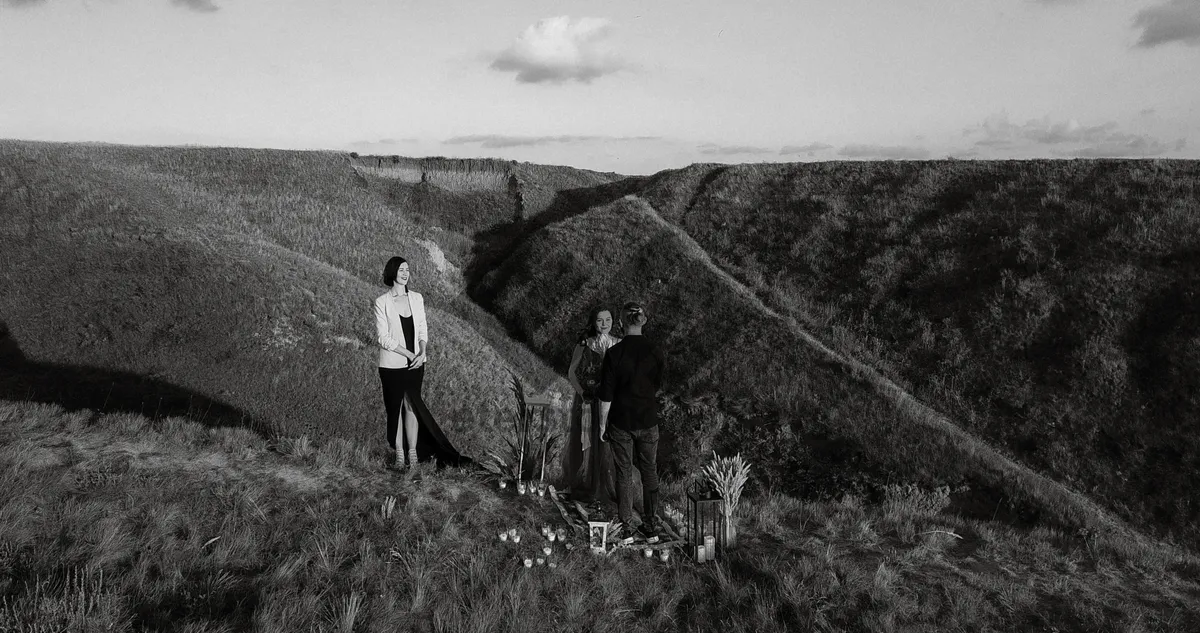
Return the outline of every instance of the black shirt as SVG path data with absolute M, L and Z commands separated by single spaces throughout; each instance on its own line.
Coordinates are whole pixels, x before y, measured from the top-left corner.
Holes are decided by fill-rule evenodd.
M 413 315 L 400 317 L 403 335 L 404 335 L 406 347 L 410 352 L 415 352 L 415 328 Z
M 656 395 L 662 384 L 664 362 L 656 347 L 641 335 L 628 335 L 607 351 L 601 366 L 600 384 L 597 393 L 598 399 L 612 403 L 607 420 L 614 426 L 627 431 L 646 429 L 657 425 L 658 404 Z

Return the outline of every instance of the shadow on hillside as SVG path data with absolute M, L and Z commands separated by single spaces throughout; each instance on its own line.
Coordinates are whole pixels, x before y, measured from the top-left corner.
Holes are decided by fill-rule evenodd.
M 464 271 L 468 292 L 473 301 L 489 309 L 494 298 L 494 290 L 504 284 L 483 284 L 484 278 L 501 265 L 505 258 L 520 245 L 523 240 L 544 227 L 583 213 L 593 207 L 610 203 L 626 195 L 639 191 L 646 179 L 642 177 L 631 177 L 598 186 L 559 190 L 547 208 L 531 217 L 497 225 L 476 234 L 471 259 Z
M 171 417 L 185 417 L 209 426 L 243 426 L 264 435 L 270 435 L 269 425 L 232 406 L 214 400 L 202 394 L 155 379 L 127 372 L 92 367 L 33 362 L 25 357 L 4 320 L 0 318 L 0 399 L 12 401 L 29 401 L 59 405 L 70 411 L 91 410 L 103 413 L 121 412 L 136 413 L 155 420 Z

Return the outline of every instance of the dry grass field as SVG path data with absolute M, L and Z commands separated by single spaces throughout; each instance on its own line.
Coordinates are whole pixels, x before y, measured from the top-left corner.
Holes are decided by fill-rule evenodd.
M 214 148 L 152 148 L 1 141 L 0 163 L 0 488 L 0 589 L 0 631 L 709 631 L 1200 631 L 1200 563 L 1175 516 L 1148 515 L 1162 499 L 1194 497 L 1185 470 L 1156 472 L 1167 493 L 1134 495 L 1141 487 L 1095 489 L 1109 465 L 1133 480 L 1152 459 L 1093 455 L 1085 435 L 1061 426 L 1052 437 L 1077 461 L 1048 462 L 1007 434 L 1046 418 L 999 418 L 977 404 L 981 366 L 999 376 L 1059 361 L 1006 352 L 1011 339 L 1005 280 L 1007 229 L 1046 247 L 1042 287 L 1081 293 L 1072 307 L 1108 297 L 1080 280 L 1135 276 L 1140 300 L 1173 285 L 1164 265 L 1186 281 L 1195 198 L 1182 182 L 1190 165 L 1148 161 L 1059 163 L 698 166 L 645 178 L 489 160 L 403 159 L 389 163 L 334 153 Z M 669 354 L 664 410 L 666 501 L 676 509 L 707 454 L 740 452 L 752 462 L 752 478 L 738 514 L 739 544 L 717 563 L 697 566 L 678 552 L 667 564 L 625 551 L 604 557 L 556 546 L 553 567 L 523 568 L 541 524 L 561 522 L 553 505 L 503 491 L 481 469 L 387 471 L 370 307 L 383 263 L 392 253 L 405 255 L 431 310 L 431 351 L 425 399 L 456 446 L 476 457 L 499 444 L 513 375 L 532 387 L 563 389 L 570 347 L 590 306 L 637 297 L 654 315 L 648 331 Z M 1162 368 L 1158 413 L 1189 410 L 1186 318 L 1164 339 L 1146 339 Z M 1061 371 L 1061 383 L 1033 373 L 1024 397 L 1037 414 L 1106 393 L 1087 371 Z M 1073 220 L 1056 223 L 1024 209 L 1026 192 L 1054 186 Z M 1107 214 L 1134 213 L 1128 233 L 1054 232 Z M 934 334 L 897 329 L 900 299 Z M 1080 317 L 1053 307 L 1055 333 L 1094 316 L 1079 306 Z M 1157 426 L 1190 456 L 1180 417 Z M 945 273 L 918 290 L 906 279 L 928 264 Z M 889 316 L 887 331 L 850 318 L 870 312 Z M 496 538 L 513 526 L 527 535 L 519 546 Z M 1145 252 L 1138 269 L 1112 243 Z M 814 213 L 806 196 L 824 199 L 837 213 Z M 995 320 L 976 308 L 975 295 L 991 297 Z M 1126 439 L 1151 435 L 1127 417 Z M 421 183 L 412 169 L 447 172 Z M 1100 403 L 1077 411 L 1105 419 Z M 518 210 L 508 176 L 520 183 Z

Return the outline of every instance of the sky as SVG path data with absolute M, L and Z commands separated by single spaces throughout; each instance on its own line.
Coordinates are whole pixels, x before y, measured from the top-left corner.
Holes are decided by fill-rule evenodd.
M 1200 157 L 1200 6 L 1200 0 L 659 0 L 470 2 L 450 0 L 0 0 L 0 138 L 168 145 L 182 144 L 341 150 L 369 154 L 500 158 L 644 175 L 697 162 L 725 163 L 944 158 Z

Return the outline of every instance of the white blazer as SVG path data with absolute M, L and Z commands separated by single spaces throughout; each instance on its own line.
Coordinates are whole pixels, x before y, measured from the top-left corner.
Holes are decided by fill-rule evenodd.
M 408 359 L 395 350 L 407 348 L 402 326 L 399 304 L 401 286 L 397 286 L 375 299 L 374 306 L 378 343 L 380 347 L 379 358 L 379 366 L 385 368 L 407 368 L 409 363 Z M 409 291 L 408 296 L 413 318 L 416 343 L 412 346 L 417 353 L 421 349 L 419 343 L 428 341 L 428 329 L 424 303 L 422 295 L 414 291 Z

